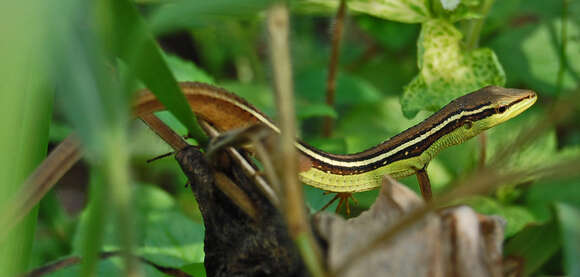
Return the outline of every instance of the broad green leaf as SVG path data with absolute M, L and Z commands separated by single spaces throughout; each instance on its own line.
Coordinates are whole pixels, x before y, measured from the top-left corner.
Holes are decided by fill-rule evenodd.
M 224 19 L 235 17 L 244 17 L 253 16 L 260 11 L 266 8 L 272 1 L 270 0 L 251 0 L 241 1 L 223 0 L 201 1 L 180 0 L 167 4 L 163 5 L 156 10 L 149 18 L 149 25 L 153 33 L 158 35 L 178 30 L 204 26 L 210 26 L 213 24 L 221 24 Z
M 537 109 L 532 109 L 506 122 L 487 131 L 488 138 L 486 151 L 487 162 L 491 162 L 495 160 L 497 154 L 506 150 L 506 147 L 510 147 L 508 160 L 501 163 L 501 168 L 505 170 L 513 170 L 531 168 L 542 165 L 551 160 L 554 161 L 553 156 L 557 151 L 557 143 L 556 134 L 554 129 L 550 129 L 536 136 L 528 145 L 520 145 L 514 146 L 513 143 L 528 131 L 534 127 L 542 120 L 544 115 Z
M 419 26 L 415 24 L 407 24 L 384 20 L 369 16 L 359 16 L 354 18 L 358 24 L 359 27 L 361 28 L 374 38 L 383 46 L 399 51 L 411 44 L 414 44 L 419 31 Z M 395 68 L 397 66 L 390 65 Z
M 205 267 L 203 262 L 201 263 L 195 263 L 191 264 L 181 267 L 181 270 L 191 275 L 191 276 L 200 277 L 205 277 L 206 275 Z
M 368 102 L 378 101 L 382 95 L 374 86 L 364 79 L 345 73 L 339 71 L 336 82 L 335 101 L 335 105 L 350 105 Z M 295 78 L 295 91 L 297 99 L 297 103 L 301 105 L 301 101 L 312 103 L 326 103 L 325 96 L 326 87 L 327 71 L 316 68 L 311 68 L 297 73 Z
M 201 69 L 196 66 L 193 62 L 184 60 L 179 57 L 172 55 L 164 54 L 163 57 L 173 75 L 178 82 L 189 82 L 193 81 L 213 84 L 215 83 L 214 79 Z M 162 111 L 155 114 L 164 121 L 170 128 L 178 133 L 183 135 L 187 134 L 187 129 L 176 117 L 172 115 L 170 111 Z M 195 143 L 194 141 L 190 141 L 191 145 Z
M 338 138 L 312 138 L 307 140 L 307 143 L 318 149 L 331 153 L 346 153 L 347 151 L 347 147 L 346 143 L 345 138 L 340 137 Z
M 112 258 L 104 259 L 100 260 L 97 265 L 97 269 L 94 276 L 123 276 L 124 273 L 123 268 L 123 264 L 121 258 L 117 257 L 110 257 Z M 49 274 L 42 275 L 48 277 L 76 277 L 82 275 L 81 270 L 81 264 L 77 264 L 72 266 L 66 267 Z M 141 266 L 142 272 L 144 277 L 166 277 L 167 275 L 161 272 L 154 267 L 148 264 L 142 263 Z
M 554 92 L 554 88 L 541 84 L 544 84 L 556 86 L 557 78 L 560 65 L 561 38 L 560 31 L 562 22 L 559 18 L 541 25 L 526 38 L 522 42 L 522 50 L 524 54 L 528 59 L 529 72 L 536 82 L 539 88 L 545 89 L 547 93 Z M 574 20 L 569 20 L 568 23 L 567 60 L 567 64 L 569 69 L 565 71 L 563 82 L 563 89 L 567 90 L 576 88 L 580 82 L 580 41 L 572 38 L 580 36 L 580 29 Z
M 349 10 L 374 16 L 389 20 L 407 23 L 418 23 L 427 21 L 431 16 L 428 0 L 351 0 L 346 4 Z M 328 10 L 333 11 L 337 9 L 339 1 L 335 0 L 304 0 L 295 2 L 299 10 L 305 10 L 312 9 L 316 11 Z
M 478 165 L 481 146 L 478 138 L 473 138 L 463 143 L 447 148 L 442 151 L 437 155 L 436 159 L 440 161 L 443 166 L 449 171 L 450 176 L 455 177 L 459 177 L 464 176 L 473 170 Z
M 498 215 L 504 218 L 507 223 L 504 236 L 507 238 L 516 234 L 529 224 L 536 222 L 534 215 L 524 207 L 512 205 L 505 205 L 492 198 L 481 196 L 468 198 L 464 203 L 470 206 L 479 213 L 489 215 Z
M 222 87 L 230 92 L 242 97 L 253 105 L 261 111 L 270 116 L 270 117 L 274 117 L 276 114 L 276 108 L 274 100 L 274 95 L 271 86 L 264 84 L 246 84 L 238 82 L 221 82 L 218 86 Z
M 193 263 L 203 262 L 204 254 L 203 250 L 204 228 L 202 224 L 194 222 L 181 212 L 175 201 L 170 195 L 156 187 L 144 185 L 135 188 L 133 194 L 137 200 L 137 206 L 139 213 L 134 220 L 138 227 L 137 254 L 159 265 L 178 268 Z M 113 251 L 119 249 L 118 236 L 113 224 L 110 222 L 105 225 L 105 233 L 102 251 Z M 79 222 L 79 227 L 76 238 L 82 237 L 87 230 L 85 226 L 86 217 L 83 213 Z M 78 253 L 78 245 L 76 242 L 73 247 L 73 253 Z
M 200 69 L 192 62 L 184 60 L 176 56 L 172 55 L 165 55 L 165 60 L 175 78 L 178 82 L 191 81 L 202 82 L 206 83 L 213 84 L 216 82 L 206 72 Z
M 545 224 L 534 226 L 528 226 L 508 241 L 504 248 L 504 256 L 508 257 L 511 256 L 515 257 L 519 260 L 523 260 L 524 268 L 524 276 L 528 276 L 533 273 L 545 263 L 557 252 L 561 245 L 561 242 L 557 225 L 553 220 Z
M 534 213 L 535 217 L 542 221 L 548 221 L 552 217 L 551 208 L 556 202 L 569 204 L 580 208 L 580 181 L 572 179 L 573 180 L 543 180 L 534 184 L 528 189 L 526 191 L 524 195 L 524 204 Z
M 335 137 L 345 137 L 347 145 L 347 151 L 352 152 L 359 152 L 378 144 L 418 123 L 427 116 L 425 112 L 416 118 L 412 119 L 408 119 L 404 117 L 401 111 L 401 106 L 396 97 L 389 97 L 372 103 L 367 103 L 358 105 L 341 117 L 338 122 L 334 134 Z
M 405 116 L 412 117 L 420 110 L 436 111 L 453 99 L 488 85 L 503 85 L 505 81 L 505 75 L 502 68 L 493 51 L 486 48 L 482 48 L 467 52 L 461 45 L 462 35 L 453 25 L 443 20 L 431 20 L 423 23 L 418 45 L 418 65 L 420 72 L 409 84 L 405 89 L 401 102 Z
M 302 120 L 314 117 L 326 117 L 337 118 L 337 112 L 331 107 L 325 104 L 303 104 L 296 107 L 296 113 L 298 120 Z
M 142 81 L 180 122 L 186 127 L 191 135 L 202 143 L 207 142 L 207 138 L 195 120 L 195 117 L 169 69 L 160 49 L 147 28 L 143 19 L 134 5 L 127 0 L 109 1 L 98 2 L 96 11 L 97 15 L 97 23 L 100 28 L 99 32 L 105 46 L 109 47 L 110 54 L 121 57 L 138 79 Z
M 564 257 L 565 270 L 568 276 L 580 276 L 580 211 L 579 206 L 574 207 L 568 204 L 559 203 L 554 206 L 557 214 L 561 232 Z
M 517 28 L 510 28 L 500 33 L 491 43 L 501 61 L 509 75 L 509 82 L 513 84 L 523 83 L 543 94 L 554 94 L 556 91 L 561 51 L 561 37 L 560 30 L 562 22 L 560 18 L 543 20 L 538 23 L 533 21 L 523 26 L 517 26 Z M 567 68 L 563 76 L 563 91 L 576 88 L 580 80 L 580 42 L 574 38 L 580 36 L 579 22 L 569 18 L 568 22 L 567 61 Z M 541 7 L 551 11 L 551 7 Z M 552 6 L 552 3 L 544 5 Z M 544 11 L 533 11 L 537 13 Z M 574 17 L 573 13 L 570 18 Z M 527 5 L 527 1 L 523 1 Z
M 555 129 L 549 129 L 542 133 L 533 135 L 536 136 L 527 144 L 512 145 L 512 144 L 523 136 L 529 136 L 526 132 L 537 126 L 538 122 L 544 121 L 544 116 L 539 109 L 533 109 L 521 115 L 487 131 L 487 163 L 495 162 L 490 166 L 497 166 L 502 170 L 508 171 L 527 170 L 560 162 L 580 156 L 580 147 L 569 147 L 562 149 L 558 149 L 558 144 Z M 531 174 L 522 179 L 501 188 L 497 192 L 498 198 L 503 202 L 511 202 L 519 198 L 523 190 L 518 186 L 514 186 L 523 183 L 534 181 L 540 177 L 532 172 Z M 536 210 L 544 215 L 539 217 L 545 220 L 547 212 L 546 201 L 538 199 L 530 202 L 539 206 Z M 549 198 L 562 188 L 558 185 L 554 185 L 555 192 L 542 192 L 536 196 Z M 543 191 L 550 188 L 545 188 L 541 185 L 534 185 L 529 189 L 528 194 L 538 190 Z M 496 155 L 508 151 L 509 156 L 502 161 L 498 161 Z M 546 180 L 539 183 L 543 183 L 550 182 Z M 509 151 L 505 149 L 509 146 Z M 564 192 L 561 196 L 565 196 Z

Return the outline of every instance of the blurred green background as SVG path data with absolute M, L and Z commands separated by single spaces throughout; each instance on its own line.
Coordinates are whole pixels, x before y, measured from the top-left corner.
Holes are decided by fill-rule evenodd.
M 106 1 L 93 4 L 63 0 L 44 3 L 3 4 L 2 38 L 12 42 L 0 47 L 5 64 L 0 66 L 3 78 L 14 78 L 18 72 L 35 73 L 40 81 L 24 79 L 0 87 L 4 106 L 10 106 L 9 94 L 24 86 L 32 84 L 55 98 L 50 119 L 48 142 L 50 150 L 73 131 L 77 131 L 87 148 L 88 158 L 75 166 L 41 202 L 29 269 L 72 255 L 83 255 L 93 236 L 91 224 L 98 224 L 103 231 L 97 235 L 96 251 L 116 250 L 121 247 L 116 208 L 108 201 L 131 204 L 130 222 L 135 252 L 158 265 L 181 269 L 192 274 L 203 274 L 203 224 L 196 203 L 176 162 L 171 157 L 146 164 L 148 159 L 172 150 L 140 122 L 129 120 L 130 92 L 139 87 L 171 88 L 171 75 L 178 81 L 201 81 L 217 85 L 243 97 L 270 116 L 276 118 L 264 15 L 270 1 L 184 1 L 162 0 Z M 547 116 L 551 105 L 560 99 L 580 94 L 580 3 L 576 1 L 508 0 L 499 1 L 479 0 L 446 1 L 442 0 L 347 1 L 348 8 L 339 60 L 335 108 L 325 105 L 325 93 L 333 24 L 337 1 L 289 1 L 291 16 L 291 49 L 299 136 L 316 147 L 335 153 L 354 153 L 375 145 L 417 123 L 455 97 L 488 84 L 534 89 L 539 95 L 539 101 L 532 109 L 487 133 L 487 161 L 521 132 L 532 127 Z M 580 245 L 578 241 L 580 213 L 580 179 L 561 177 L 505 185 L 491 195 L 474 197 L 465 201 L 481 213 L 502 215 L 506 220 L 506 253 L 526 257 L 526 274 L 543 275 L 580 274 Z M 580 155 L 580 105 L 571 102 L 574 112 L 534 139 L 530 145 L 513 151 L 505 168 L 527 168 Z M 476 138 L 444 151 L 427 168 L 436 194 L 478 167 L 480 143 Z M 108 155 L 114 148 L 107 144 L 110 139 L 127 152 L 125 156 L 115 156 L 128 171 L 126 178 L 132 184 L 115 192 L 114 175 L 107 171 Z M 314 213 L 334 196 L 305 185 L 306 199 Z M 426 6 L 412 13 L 382 11 L 369 6 L 371 2 Z M 122 274 L 120 258 L 97 261 L 97 275 Z M 377 191 L 355 194 L 359 204 L 353 207 L 355 215 L 368 208 L 374 201 Z M 335 117 L 336 123 L 332 138 L 322 138 L 323 116 Z M 167 111 L 159 115 L 182 135 L 188 129 Z M 81 266 L 73 266 L 50 276 L 78 276 Z M 419 187 L 413 175 L 401 181 L 417 192 Z M 142 270 L 149 276 L 164 276 L 152 266 L 144 265 Z M 95 188 L 106 187 L 114 198 L 100 197 Z M 474 31 L 473 23 L 487 15 L 481 30 Z M 6 109 L 1 117 L 8 117 L 13 113 Z M 100 204 L 94 204 L 88 199 L 100 199 Z M 563 23 L 566 36 L 562 37 Z

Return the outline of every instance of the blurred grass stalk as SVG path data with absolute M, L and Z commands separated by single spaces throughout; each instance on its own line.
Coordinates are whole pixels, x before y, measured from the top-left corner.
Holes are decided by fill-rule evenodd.
M 0 133 L 0 164 L 0 207 L 9 203 L 26 178 L 45 157 L 47 150 L 49 122 L 51 117 L 52 101 L 52 93 L 48 86 L 48 79 L 46 67 L 45 38 L 47 27 L 45 23 L 46 18 L 42 2 L 32 1 L 3 1 L 0 5 L 0 32 L 2 39 L 0 46 L 1 59 L 0 72 L 2 79 L 0 86 L 0 125 L 2 129 Z M 0 241 L 0 276 L 14 276 L 27 270 L 35 233 L 37 208 L 35 208 Z
M 326 275 L 321 262 L 321 255 L 309 225 L 303 198 L 302 187 L 299 183 L 297 174 L 298 170 L 296 151 L 294 144 L 296 132 L 291 63 L 288 38 L 289 34 L 289 18 L 287 5 L 283 1 L 272 5 L 268 10 L 267 23 L 269 34 L 270 53 L 272 64 L 274 83 L 277 99 L 277 103 L 281 133 L 277 155 L 277 170 L 282 179 L 284 200 L 282 204 L 288 226 L 289 233 L 301 254 L 303 260 L 311 275 L 317 277 L 321 277 Z
M 125 264 L 123 276 L 134 276 L 139 275 L 138 263 L 132 253 L 134 247 L 135 233 L 131 192 L 131 182 L 128 161 L 128 139 L 126 131 L 129 120 L 129 109 L 130 93 L 125 93 L 129 88 L 127 80 L 118 76 L 116 54 L 105 51 L 110 49 L 105 45 L 115 30 L 110 21 L 114 14 L 111 10 L 110 1 L 97 1 L 93 3 L 73 0 L 60 0 L 55 8 L 51 10 L 51 22 L 55 31 L 51 32 L 51 56 L 54 61 L 54 80 L 57 84 L 59 105 L 81 141 L 88 161 L 91 165 L 96 182 L 92 182 L 89 206 L 89 211 L 88 230 L 82 234 L 82 276 L 95 276 L 97 272 L 98 253 L 102 251 L 101 243 L 107 215 L 115 216 L 118 238 Z

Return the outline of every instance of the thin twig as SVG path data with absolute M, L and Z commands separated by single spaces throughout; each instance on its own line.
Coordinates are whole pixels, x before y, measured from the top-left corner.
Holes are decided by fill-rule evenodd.
M 140 116 L 141 120 L 148 125 L 148 127 L 152 130 L 167 143 L 171 146 L 174 150 L 179 151 L 183 149 L 189 145 L 183 138 L 170 128 L 154 114 L 150 113 L 151 114 L 144 114 Z
M 330 107 L 334 107 L 336 86 L 336 79 L 341 41 L 343 30 L 345 14 L 346 14 L 346 0 L 340 0 L 340 2 L 335 19 L 332 35 L 332 46 L 330 59 L 328 69 L 328 74 L 326 90 L 326 104 Z M 324 137 L 330 137 L 332 133 L 334 121 L 332 117 L 328 116 L 325 118 L 323 132 Z
M 275 170 L 274 164 L 269 153 L 264 145 L 260 140 L 255 139 L 252 141 L 257 156 L 259 160 L 260 160 L 267 178 L 278 196 L 282 196 L 282 191 L 279 178 Z
M 276 3 L 269 8 L 267 21 L 275 90 L 277 97 L 277 105 L 279 112 L 281 134 L 278 152 L 279 157 L 277 167 L 279 174 L 282 178 L 283 188 L 285 194 L 284 209 L 290 234 L 297 246 L 308 269 L 312 276 L 320 277 L 325 275 L 321 262 L 320 250 L 315 242 L 309 225 L 303 200 L 302 190 L 297 177 L 297 158 L 294 143 L 296 135 L 294 105 L 290 55 L 288 39 L 289 29 L 289 20 L 288 9 L 284 3 Z
M 280 203 L 279 199 L 274 191 L 266 181 L 260 174 L 245 158 L 239 151 L 232 147 L 227 147 L 225 150 L 229 153 L 233 160 L 235 162 L 241 167 L 246 175 L 253 177 L 256 184 L 260 190 L 269 201 L 276 207 L 280 208 Z M 208 123 L 200 119 L 200 125 L 206 132 L 211 138 L 216 137 L 220 135 L 218 131 L 212 126 Z
M 237 205 L 243 212 L 255 221 L 257 221 L 261 212 L 257 209 L 252 201 L 244 191 L 228 177 L 224 174 L 220 172 L 216 172 L 214 175 L 215 179 L 215 183 L 220 190 Z
M 27 179 L 19 192 L 8 205 L 1 209 L 0 218 L 0 242 L 7 233 L 14 226 L 25 216 L 29 213 L 32 209 L 54 185 L 82 156 L 82 152 L 80 148 L 80 143 L 74 134 L 64 139 L 35 170 Z

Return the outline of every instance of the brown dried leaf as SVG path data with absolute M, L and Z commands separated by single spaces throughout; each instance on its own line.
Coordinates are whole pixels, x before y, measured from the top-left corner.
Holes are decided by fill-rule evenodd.
M 470 207 L 460 206 L 446 209 L 438 213 L 431 212 L 397 235 L 392 239 L 381 244 L 378 249 L 351 266 L 343 272 L 338 272 L 338 276 L 501 276 L 501 245 L 503 238 L 503 222 L 500 218 L 477 215 Z M 332 272 L 337 271 L 350 255 L 358 252 L 386 230 L 398 223 L 401 218 L 424 205 L 423 200 L 410 190 L 391 178 L 386 178 L 376 203 L 367 211 L 356 218 L 346 220 L 331 213 L 321 213 L 315 216 L 315 226 L 321 237 L 328 243 L 327 256 L 328 269 Z

